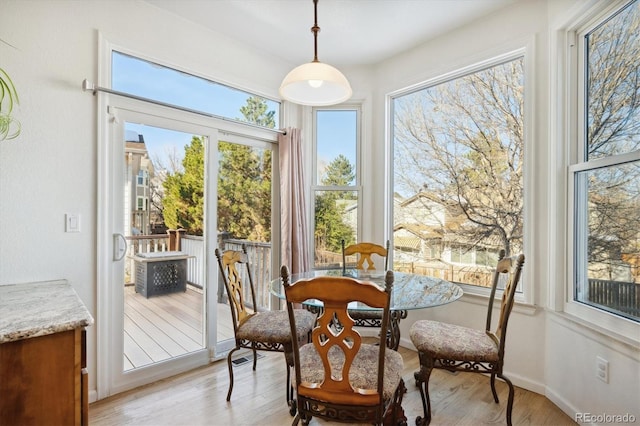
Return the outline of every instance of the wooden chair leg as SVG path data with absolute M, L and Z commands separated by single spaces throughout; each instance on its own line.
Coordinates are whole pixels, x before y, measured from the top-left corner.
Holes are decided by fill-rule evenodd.
M 239 349 L 239 347 L 235 347 L 234 349 L 230 351 L 227 358 L 229 374 L 229 379 L 230 379 L 228 391 L 227 395 L 226 400 L 229 401 L 232 393 L 234 383 L 233 366 L 232 359 L 232 355 L 235 351 Z

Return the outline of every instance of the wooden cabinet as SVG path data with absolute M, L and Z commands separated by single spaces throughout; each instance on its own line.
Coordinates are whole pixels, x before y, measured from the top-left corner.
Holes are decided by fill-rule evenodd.
M 70 330 L 0 344 L 0 425 L 88 425 L 88 376 L 86 370 L 86 333 L 83 327 Z
M 20 284 L 0 285 L 0 426 L 9 425 L 67 426 L 88 424 L 88 376 L 86 368 L 86 327 L 93 324 L 93 318 L 66 279 L 53 281 Z

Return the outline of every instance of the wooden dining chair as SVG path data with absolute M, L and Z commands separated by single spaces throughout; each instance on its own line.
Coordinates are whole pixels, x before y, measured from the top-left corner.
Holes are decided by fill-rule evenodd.
M 490 383 L 495 402 L 499 403 L 495 385 L 495 376 L 505 381 L 509 388 L 506 416 L 507 424 L 512 425 L 512 411 L 514 396 L 514 388 L 511 382 L 503 373 L 503 368 L 507 325 L 514 302 L 514 297 L 524 262 L 524 254 L 505 258 L 505 253 L 502 249 L 494 275 L 488 304 L 485 331 L 441 322 L 425 320 L 416 321 L 410 328 L 410 338 L 418 351 L 420 368 L 415 374 L 416 384 L 420 390 L 424 413 L 424 417 L 419 417 L 415 420 L 417 425 L 429 424 L 431 419 L 431 408 L 428 387 L 429 376 L 434 368 L 456 371 L 490 374 Z M 498 286 L 504 282 L 500 313 L 495 330 L 492 331 L 492 315 L 494 299 Z
M 292 424 L 297 425 L 301 419 L 306 426 L 314 416 L 331 421 L 393 425 L 407 425 L 401 404 L 405 389 L 402 377 L 403 359 L 399 353 L 386 347 L 383 337 L 378 337 L 377 345 L 364 343 L 348 313 L 349 302 L 357 301 L 382 310 L 383 314 L 381 335 L 385 335 L 389 321 L 390 297 L 393 281 L 393 273 L 387 271 L 384 290 L 374 284 L 347 277 L 321 276 L 289 284 L 289 271 L 284 265 L 281 271 L 291 329 L 295 330 L 298 325 L 294 307 L 310 299 L 321 301 L 324 308 L 312 332 L 311 342 L 303 345 L 293 341 L 296 399 L 294 403 L 298 413 Z
M 342 241 L 343 275 L 346 275 L 347 256 L 357 255 L 357 260 L 355 264 L 356 269 L 364 271 L 370 271 L 375 270 L 375 265 L 371 257 L 372 255 L 376 254 L 384 258 L 384 271 L 387 271 L 388 267 L 389 239 L 384 247 L 375 243 L 365 242 L 350 245 L 345 248 L 345 240 Z M 356 326 L 363 327 L 380 327 L 382 319 L 382 312 L 378 310 L 350 310 L 349 314 L 356 322 Z M 367 263 L 367 268 L 363 267 L 365 262 Z M 406 313 L 402 313 L 406 318 Z
M 215 252 L 228 296 L 235 338 L 235 346 L 229 353 L 227 358 L 230 381 L 226 401 L 230 400 L 234 384 L 232 354 L 242 348 L 252 349 L 253 355 L 253 370 L 256 371 L 257 359 L 257 351 L 267 351 L 284 352 L 287 367 L 286 400 L 289 405 L 292 400 L 292 388 L 290 384 L 290 372 L 293 365 L 292 340 L 292 333 L 289 323 L 288 314 L 286 310 L 272 311 L 257 311 L 256 295 L 245 245 L 243 243 L 241 251 L 228 250 L 223 253 L 217 248 Z M 309 341 L 310 332 L 317 317 L 306 309 L 295 309 L 294 314 L 296 321 L 295 336 L 304 341 Z M 291 408 L 291 415 L 295 414 L 295 408 Z
M 341 240 L 342 248 L 343 271 L 344 273 L 347 265 L 346 258 L 348 256 L 356 256 L 355 269 L 368 271 L 375 270 L 375 263 L 371 256 L 375 254 L 381 256 L 384 260 L 384 271 L 388 271 L 388 256 L 390 244 L 388 239 L 385 246 L 369 242 L 362 242 L 345 246 L 345 241 Z M 367 262 L 367 266 L 365 270 L 364 263 Z

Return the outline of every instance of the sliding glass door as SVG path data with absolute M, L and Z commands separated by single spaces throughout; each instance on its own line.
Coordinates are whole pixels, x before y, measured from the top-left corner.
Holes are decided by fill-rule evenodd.
M 207 166 L 216 152 L 217 130 L 169 118 L 131 110 L 113 108 L 111 159 L 112 163 L 111 184 L 111 230 L 113 247 L 112 270 L 109 295 L 111 311 L 111 380 L 113 393 L 204 364 L 209 363 L 208 331 L 217 318 L 215 306 L 208 303 L 208 291 L 217 288 L 215 260 L 209 247 L 211 239 L 215 243 L 215 188 L 209 184 Z

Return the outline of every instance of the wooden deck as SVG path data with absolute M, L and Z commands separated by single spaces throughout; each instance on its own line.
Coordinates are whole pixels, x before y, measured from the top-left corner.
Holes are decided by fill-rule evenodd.
M 124 325 L 124 367 L 125 371 L 186 354 L 193 351 L 201 349 L 205 346 L 205 339 L 203 335 L 202 311 L 203 305 L 203 291 L 188 285 L 186 292 L 155 296 L 148 298 L 136 293 L 134 286 L 125 286 Z M 227 304 L 218 304 L 218 342 L 233 337 L 229 308 Z

